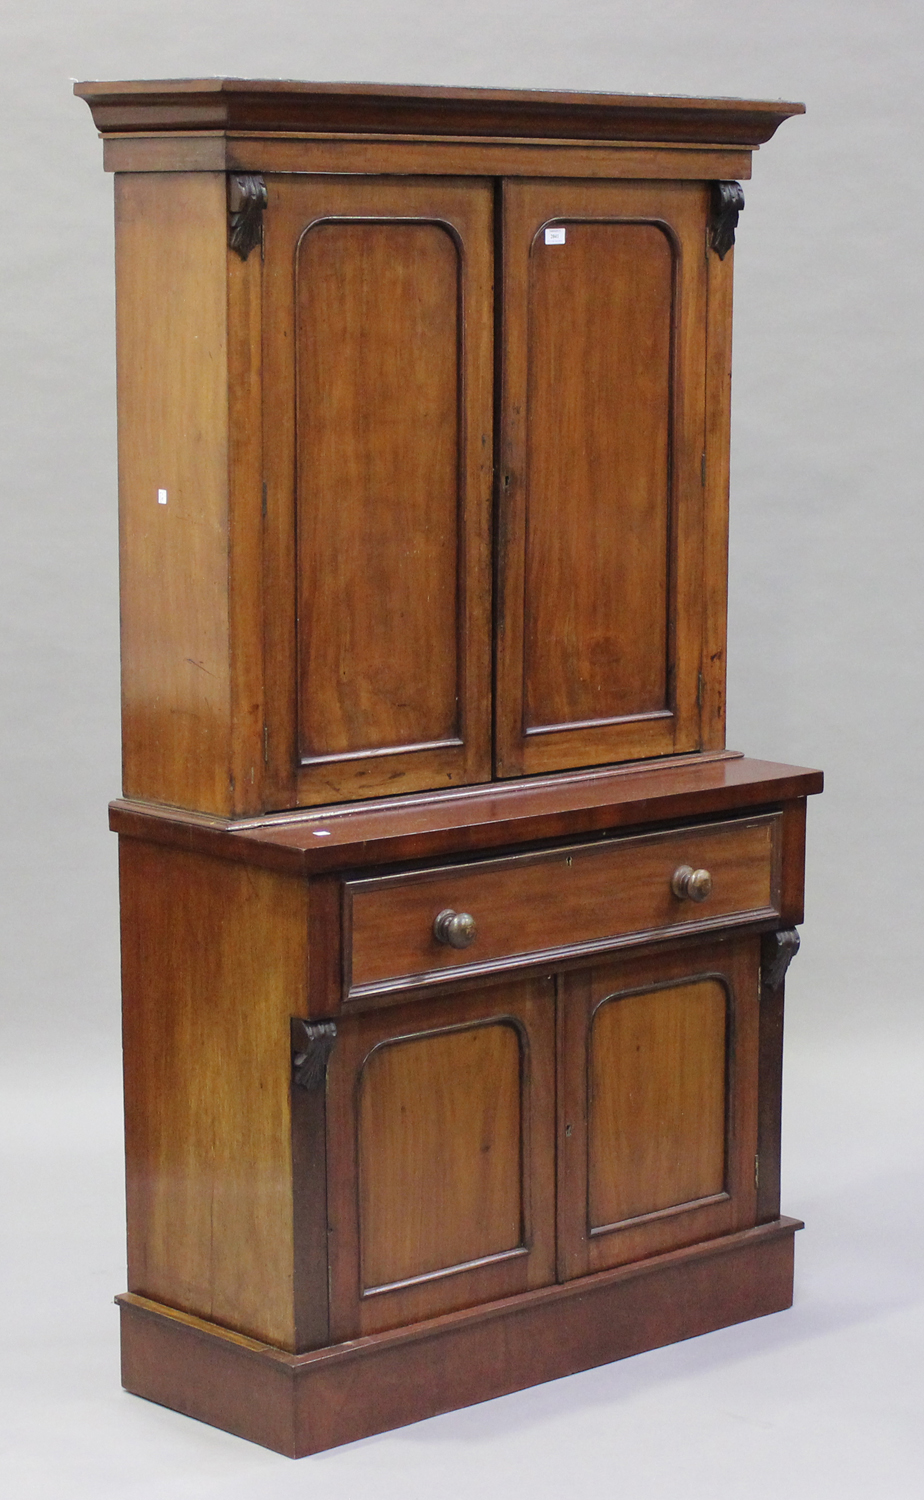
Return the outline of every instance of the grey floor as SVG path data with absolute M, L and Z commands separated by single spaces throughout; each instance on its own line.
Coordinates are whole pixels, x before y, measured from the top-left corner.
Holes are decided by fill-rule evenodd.
M 784 1209 L 809 1224 L 797 1240 L 796 1304 L 790 1311 L 294 1463 L 120 1392 L 114 1293 L 124 1284 L 119 1099 L 115 1057 L 89 1065 L 63 1037 L 35 1067 L 10 1060 L 0 1079 L 2 1143 L 2 1357 L 0 1365 L 0 1472 L 4 1497 L 189 1500 L 200 1497 L 434 1497 L 596 1497 L 605 1494 L 690 1500 L 772 1496 L 891 1500 L 924 1495 L 924 1422 L 921 1415 L 924 1356 L 924 1030 L 833 1042 L 790 1035 L 788 1062 Z

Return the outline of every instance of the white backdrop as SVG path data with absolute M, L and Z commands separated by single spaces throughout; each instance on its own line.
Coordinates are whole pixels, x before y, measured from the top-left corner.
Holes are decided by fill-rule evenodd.
M 186 1495 L 315 1492 L 324 1496 L 428 1491 L 583 1495 L 620 1465 L 637 1495 L 763 1493 L 752 1467 L 801 1496 L 907 1493 L 922 1454 L 900 1394 L 924 1347 L 920 1277 L 922 1036 L 917 942 L 924 821 L 918 783 L 922 721 L 922 303 L 924 12 L 911 0 L 461 0 L 449 7 L 418 0 L 7 0 L 0 25 L 0 137 L 4 145 L 0 291 L 0 656 L 3 817 L 0 1080 L 6 1080 L 6 1226 L 11 1345 L 30 1352 L 35 1385 L 16 1377 L 8 1449 L 24 1494 Z M 797 1312 L 353 1448 L 305 1470 L 117 1394 L 108 1294 L 122 1286 L 118 1159 L 116 841 L 106 830 L 106 802 L 119 788 L 115 426 L 111 185 L 86 106 L 70 94 L 72 80 L 220 74 L 804 99 L 809 108 L 757 154 L 737 240 L 728 743 L 751 754 L 825 768 L 829 790 L 810 804 L 806 937 L 790 981 L 786 1207 L 811 1219 L 799 1243 L 804 1292 Z M 755 1382 L 750 1429 L 716 1416 L 741 1388 L 743 1349 Z M 559 1455 L 580 1438 L 589 1466 L 555 1468 L 543 1447 L 553 1430 Z M 857 1456 L 880 1449 L 895 1469 L 888 1483 Z M 879 1372 L 881 1413 L 858 1373 L 871 1359 Z M 54 1407 L 48 1408 L 48 1361 L 56 1363 Z

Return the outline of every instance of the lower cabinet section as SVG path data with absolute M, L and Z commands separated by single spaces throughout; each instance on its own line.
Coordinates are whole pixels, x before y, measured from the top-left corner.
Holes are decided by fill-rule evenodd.
M 672 952 L 629 955 L 591 969 L 479 987 L 467 993 L 367 1012 L 341 1021 L 327 1076 L 327 1152 L 330 1339 L 342 1341 L 624 1264 L 747 1227 L 756 1223 L 759 937 L 691 941 Z
M 121 845 L 129 1292 L 123 1302 L 124 1380 L 129 1389 L 291 1454 L 310 1452 L 790 1305 L 794 1221 L 779 1218 L 779 1134 L 784 972 L 798 944 L 801 880 L 801 822 L 773 811 L 602 840 L 585 853 L 551 843 L 484 863 L 510 865 L 516 911 L 532 910 L 519 883 L 538 869 L 590 924 L 599 890 L 607 934 L 555 951 L 563 920 L 550 894 L 548 927 L 509 925 L 491 948 L 492 892 L 483 887 L 473 923 L 486 943 L 478 968 L 448 970 L 432 920 L 466 898 L 457 881 L 489 878 L 469 856 L 423 880 L 410 856 L 363 885 L 351 864 L 314 877 L 246 860 L 240 834 L 215 835 L 219 854 L 193 849 L 129 835 Z M 426 922 L 437 968 L 397 974 L 402 928 L 377 915 L 384 979 L 360 993 L 349 958 L 363 952 L 367 898 L 397 912 L 407 893 L 407 912 Z M 713 883 L 716 904 L 675 890 L 679 870 Z

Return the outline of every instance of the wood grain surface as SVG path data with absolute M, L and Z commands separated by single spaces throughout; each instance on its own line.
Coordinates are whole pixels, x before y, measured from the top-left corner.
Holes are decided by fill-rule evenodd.
M 802 918 L 806 796 L 821 790 L 821 774 L 724 752 L 732 263 L 709 247 L 714 181 L 748 176 L 751 151 L 802 105 L 749 101 L 216 79 L 76 85 L 103 133 L 116 187 L 125 794 L 110 815 L 120 833 L 129 1291 L 122 1300 L 124 1381 L 130 1389 L 288 1453 L 305 1453 L 789 1305 L 794 1222 L 778 1219 L 783 993 L 774 979 L 772 933 Z M 228 245 L 228 171 L 255 173 L 256 233 L 244 258 Z M 475 940 L 463 950 L 439 942 L 435 917 L 470 912 Z M 684 899 L 679 866 L 710 871 L 703 903 Z
M 264 774 L 263 501 L 262 257 L 255 251 L 244 261 L 235 253 L 226 253 L 228 309 L 228 408 L 229 514 L 228 521 L 229 633 L 228 651 L 231 694 L 230 755 L 231 800 L 235 816 L 258 813 L 265 809 Z M 221 233 L 226 237 L 227 219 Z
M 650 180 L 747 180 L 751 175 L 750 149 L 558 140 L 370 135 L 324 133 L 273 135 L 265 132 L 115 134 L 104 137 L 104 169 L 113 172 L 180 171 L 378 173 L 384 149 L 388 154 L 388 171 L 396 175 L 510 177 L 632 178 Z
M 729 496 L 731 402 L 732 308 L 734 249 L 721 258 L 711 249 L 707 257 L 706 393 L 706 424 L 703 463 L 704 507 L 703 652 L 702 687 L 700 697 L 700 740 L 704 750 L 725 746 Z
M 784 916 L 792 923 L 802 919 L 789 913 L 802 907 L 802 871 L 797 854 L 804 842 L 805 798 L 823 790 L 822 772 L 732 756 L 683 757 L 642 767 L 631 765 L 455 792 L 398 798 L 236 822 L 122 801 L 110 804 L 110 827 L 123 834 L 276 869 L 310 874 L 491 850 L 531 843 L 770 807 L 784 808 Z
M 433 1003 L 370 1012 L 340 1020 L 328 1077 L 328 1161 L 332 1340 L 350 1338 L 541 1285 L 555 1278 L 554 984 L 547 979 L 508 982 Z
M 352 996 L 420 982 L 421 976 L 446 977 L 490 968 L 497 961 L 534 955 L 561 956 L 647 936 L 776 917 L 779 911 L 781 817 L 774 815 L 618 840 L 562 847 L 553 850 L 345 884 L 345 993 Z M 471 945 L 460 950 L 436 941 L 433 920 L 445 909 L 472 914 L 478 927 Z M 670 885 L 675 870 L 684 865 L 708 869 L 714 879 L 711 894 L 702 902 L 678 899 Z
M 461 264 L 458 244 L 442 224 L 324 221 L 307 228 L 297 252 L 298 629 L 299 665 L 298 751 L 302 763 L 371 751 L 459 740 L 459 477 L 458 454 L 463 368 L 460 325 Z
M 263 262 L 228 256 L 220 174 L 119 176 L 126 793 L 225 815 L 486 781 L 490 776 L 493 235 L 492 185 L 485 180 L 270 176 Z M 730 275 L 699 257 L 709 199 L 702 183 L 509 181 L 504 192 L 495 769 L 505 777 L 721 746 L 723 735 Z M 557 223 L 567 242 L 547 246 L 541 228 Z M 170 317 L 147 319 L 148 304 L 163 304 Z
M 266 518 L 267 803 L 286 807 L 486 780 L 490 774 L 491 487 L 492 483 L 492 193 L 485 182 L 277 177 L 268 179 L 264 319 Z
M 292 1183 L 289 1098 L 289 1016 L 303 1011 L 308 969 L 306 884 L 297 880 L 132 841 L 121 842 L 121 878 L 129 1287 L 135 1291 L 285 1348 L 294 1349 Z
M 360 1073 L 358 1136 L 361 1245 L 361 1282 L 364 1292 L 517 1249 L 522 1242 L 521 1101 L 520 1097 L 521 1045 L 518 1029 L 502 1021 L 387 1042 L 368 1055 Z
M 293 1457 L 308 1454 L 716 1329 L 788 1308 L 792 1301 L 794 1219 L 779 1221 L 597 1275 L 293 1359 L 138 1297 L 121 1297 L 123 1384 L 131 1391 Z
M 509 182 L 503 188 L 502 372 L 498 504 L 498 613 L 494 770 L 503 778 L 699 749 L 699 707 L 703 636 L 704 534 L 703 459 L 705 436 L 706 274 L 703 244 L 709 196 L 703 184 Z M 564 228 L 565 244 L 546 244 L 546 227 Z
M 804 112 L 804 104 L 770 101 L 552 91 L 484 89 L 361 83 L 336 83 L 216 78 L 201 80 L 154 80 L 75 83 L 74 93 L 86 100 L 101 132 L 248 129 L 327 131 L 331 130 L 556 137 L 652 140 L 757 145 L 770 138 L 783 119 Z
M 236 810 L 231 787 L 228 526 L 229 407 L 226 263 L 226 191 L 224 175 L 121 175 L 116 184 L 116 248 L 124 792 L 130 796 L 229 815 Z
M 661 227 L 645 224 L 571 222 L 557 226 L 566 242 L 547 244 L 541 232 L 531 244 L 529 261 L 528 530 L 525 579 L 524 722 L 527 732 L 668 710 L 669 475 L 675 246 Z
M 588 1219 L 590 1232 L 725 1192 L 727 994 L 720 980 L 705 979 L 607 1000 L 596 1009 L 591 1026 L 590 1043 L 588 1153 Z
M 564 976 L 560 1076 L 558 1244 L 559 1277 L 581 1276 L 755 1224 L 759 1037 L 759 937 L 731 936 L 724 940 L 692 941 L 668 954 L 632 955 Z

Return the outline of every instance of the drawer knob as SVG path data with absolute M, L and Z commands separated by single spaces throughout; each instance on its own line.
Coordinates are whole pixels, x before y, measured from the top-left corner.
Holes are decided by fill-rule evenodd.
M 711 893 L 713 886 L 712 876 L 708 870 L 702 869 L 695 870 L 687 864 L 676 868 L 671 881 L 671 887 L 674 894 L 678 899 L 700 902 L 706 899 Z
M 477 934 L 476 922 L 472 915 L 464 912 L 458 913 L 449 908 L 440 912 L 434 920 L 433 931 L 436 940 L 442 944 L 458 949 L 464 949 L 473 942 Z

